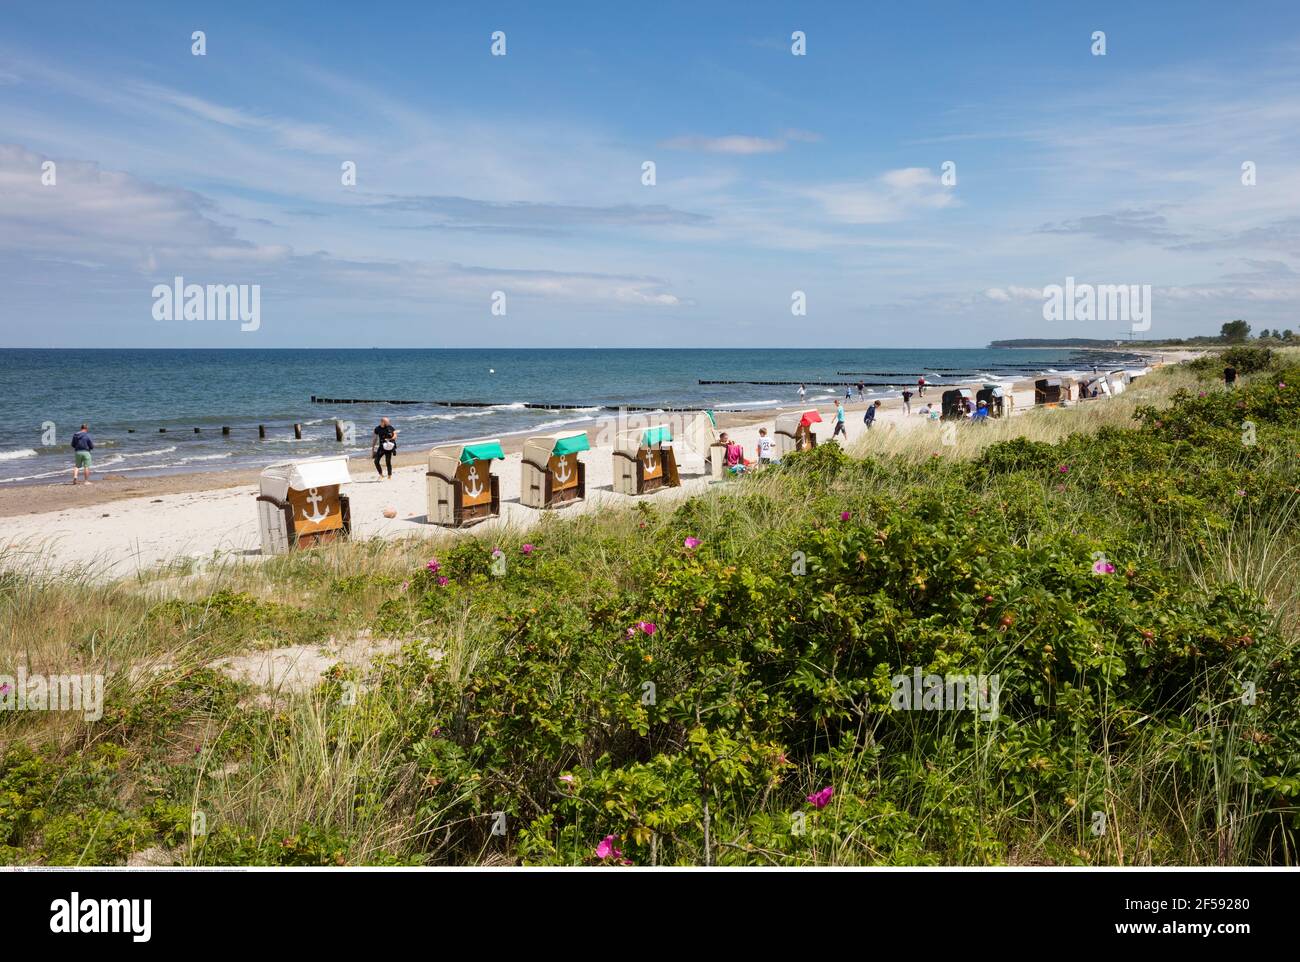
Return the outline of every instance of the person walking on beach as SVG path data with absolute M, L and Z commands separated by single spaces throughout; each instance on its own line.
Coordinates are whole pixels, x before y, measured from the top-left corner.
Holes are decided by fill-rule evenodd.
M 924 376 L 919 376 L 917 382 L 917 397 L 924 397 L 926 381 Z
M 913 394 L 910 390 L 904 389 L 901 393 L 905 414 L 910 415 L 911 411 L 910 402 Z
M 867 408 L 864 417 L 864 423 L 869 431 L 875 422 L 877 411 L 882 403 L 878 400 L 871 404 Z
M 382 417 L 379 424 L 374 430 L 371 453 L 378 474 L 381 480 L 385 477 L 381 464 L 381 459 L 386 463 L 388 479 L 392 479 L 392 459 L 396 449 L 396 437 L 399 431 L 392 426 L 389 417 Z
M 798 388 L 798 392 L 801 404 L 804 403 L 806 394 L 806 386 L 801 383 Z
M 74 452 L 74 466 L 72 470 L 72 485 L 77 484 L 78 470 L 82 470 L 84 474 L 84 480 L 87 485 L 91 483 L 92 452 L 94 447 L 93 441 L 89 433 L 87 424 L 83 423 L 78 431 L 73 434 L 71 445 Z
M 859 400 L 865 400 L 865 384 L 862 382 L 857 382 L 856 388 Z
M 845 411 L 843 402 L 837 399 L 836 403 L 835 420 L 835 425 L 832 437 L 836 437 L 843 434 L 847 442 L 847 433 L 845 419 Z

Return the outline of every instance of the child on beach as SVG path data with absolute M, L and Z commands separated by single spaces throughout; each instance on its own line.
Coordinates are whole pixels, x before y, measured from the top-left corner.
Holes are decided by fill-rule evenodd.
M 765 427 L 759 428 L 759 435 L 757 444 L 758 462 L 761 466 L 773 463 L 773 455 L 775 448 L 775 444 L 769 436 Z
M 864 417 L 864 422 L 868 430 L 871 429 L 876 418 L 877 409 L 881 406 L 881 402 L 878 400 L 867 407 Z
M 72 484 L 77 485 L 78 469 L 84 471 L 84 480 L 87 485 L 91 483 L 92 452 L 95 445 L 88 432 L 88 425 L 83 423 L 78 431 L 73 434 L 71 446 L 74 452 L 74 467 L 72 471 Z
M 847 433 L 845 421 L 845 409 L 842 401 L 836 400 L 835 425 L 832 437 L 836 437 L 843 434 L 847 442 Z

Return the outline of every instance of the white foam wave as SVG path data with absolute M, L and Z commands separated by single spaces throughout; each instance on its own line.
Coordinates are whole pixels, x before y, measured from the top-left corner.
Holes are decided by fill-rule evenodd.
M 534 425 L 533 429 L 537 430 L 555 427 L 559 427 L 584 422 L 595 421 L 597 419 L 589 415 L 581 417 L 562 419 L 544 422 Z
M 473 417 L 484 416 L 495 412 L 492 408 L 478 409 L 456 413 L 438 414 L 410 415 L 402 419 L 408 421 L 435 420 L 446 421 L 455 420 L 468 417 Z
M 33 449 L 19 449 L 21 450 L 4 451 L 0 451 L 0 460 L 12 460 L 22 458 L 33 457 L 37 456 L 37 451 Z

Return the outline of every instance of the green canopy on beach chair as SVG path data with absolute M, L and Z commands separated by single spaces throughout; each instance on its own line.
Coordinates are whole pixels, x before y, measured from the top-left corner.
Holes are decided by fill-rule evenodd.
M 504 459 L 505 455 L 499 442 L 494 441 L 476 444 L 468 444 L 464 446 L 459 458 L 460 462 L 466 464 L 479 460 Z
M 673 441 L 673 438 L 670 426 L 665 425 L 658 425 L 644 430 L 642 434 L 641 442 L 643 446 L 652 447 L 664 443 Z
M 587 433 L 581 432 L 567 437 L 563 437 L 557 440 L 552 450 L 552 454 L 557 457 L 561 457 L 573 453 L 590 450 L 590 445 Z

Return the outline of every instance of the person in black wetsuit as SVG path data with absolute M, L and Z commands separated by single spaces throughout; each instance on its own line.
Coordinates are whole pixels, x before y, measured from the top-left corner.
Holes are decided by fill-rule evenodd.
M 392 478 L 392 459 L 396 449 L 396 438 L 399 431 L 392 426 L 389 417 L 382 417 L 379 424 L 374 430 L 374 436 L 372 440 L 372 455 L 377 472 L 382 480 L 384 476 L 384 472 L 381 466 L 381 459 L 386 463 L 388 479 Z

